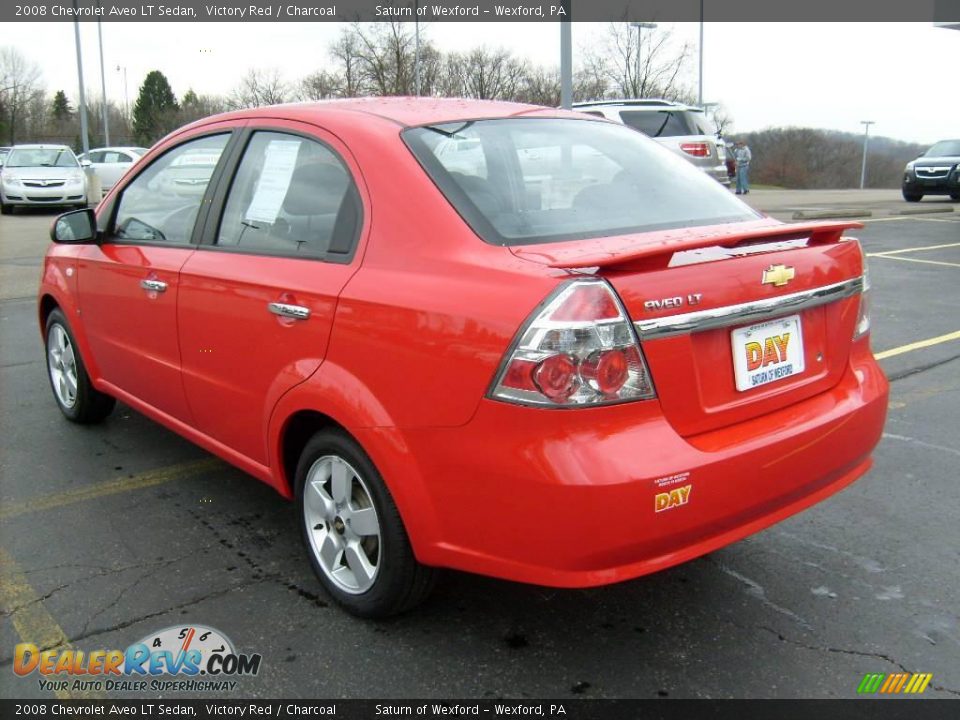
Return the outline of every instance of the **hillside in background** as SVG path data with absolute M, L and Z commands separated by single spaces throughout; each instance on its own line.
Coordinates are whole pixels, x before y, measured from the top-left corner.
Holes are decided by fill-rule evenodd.
M 863 136 L 852 133 L 806 128 L 773 128 L 755 132 L 736 134 L 746 140 L 752 151 L 751 178 L 752 183 L 774 185 L 786 188 L 815 189 L 856 188 L 860 183 L 863 143 Z M 865 187 L 876 188 L 899 188 L 905 164 L 925 151 L 929 146 L 881 137 L 870 137 Z

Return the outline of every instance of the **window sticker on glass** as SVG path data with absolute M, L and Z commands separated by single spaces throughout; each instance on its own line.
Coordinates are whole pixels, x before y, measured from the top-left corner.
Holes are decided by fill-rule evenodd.
M 267 146 L 265 151 L 262 171 L 253 197 L 245 214 L 245 220 L 255 222 L 273 223 L 276 219 L 287 193 L 296 163 L 301 141 L 291 141 L 271 140 Z

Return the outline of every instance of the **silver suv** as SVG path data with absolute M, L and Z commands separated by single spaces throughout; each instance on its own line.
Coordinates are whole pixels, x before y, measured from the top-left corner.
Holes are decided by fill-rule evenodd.
M 729 186 L 730 182 L 726 165 L 726 149 L 723 141 L 718 139 L 716 130 L 700 108 L 660 99 L 641 99 L 637 100 L 615 100 L 575 103 L 572 109 L 622 123 L 642 132 L 687 160 L 725 186 Z

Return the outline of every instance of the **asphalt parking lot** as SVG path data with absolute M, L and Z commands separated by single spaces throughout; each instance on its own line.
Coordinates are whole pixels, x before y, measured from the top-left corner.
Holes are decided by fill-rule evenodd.
M 858 234 L 871 258 L 874 348 L 892 381 L 889 421 L 870 474 L 833 498 L 738 544 L 673 569 L 620 585 L 581 591 L 560 591 L 448 572 L 425 607 L 385 623 L 355 620 L 327 603 L 299 545 L 293 509 L 270 489 L 121 405 L 101 427 L 73 427 L 61 417 L 50 395 L 32 295 L 52 213 L 0 217 L 0 597 L 0 696 L 50 698 L 53 693 L 11 672 L 14 645 L 22 640 L 89 651 L 120 648 L 172 624 L 200 623 L 224 630 L 241 651 L 263 654 L 261 673 L 226 696 L 366 698 L 461 697 L 702 697 L 851 698 L 865 673 L 921 672 L 934 674 L 925 697 L 960 697 L 960 532 L 957 475 L 960 429 L 960 211 L 905 217 L 875 215 Z

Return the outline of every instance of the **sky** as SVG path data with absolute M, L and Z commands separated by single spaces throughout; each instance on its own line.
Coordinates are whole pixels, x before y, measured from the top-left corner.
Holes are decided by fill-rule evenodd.
M 927 144 L 949 137 L 960 137 L 960 98 L 954 76 L 960 55 L 960 31 L 938 28 L 929 23 L 707 23 L 704 28 L 704 101 L 722 103 L 733 118 L 733 130 L 744 132 L 785 125 L 815 127 L 861 133 L 861 120 L 874 120 L 871 134 Z M 276 68 L 286 80 L 293 82 L 327 63 L 326 47 L 341 30 L 338 23 L 103 23 L 107 95 L 122 105 L 124 101 L 123 73 L 115 68 L 125 66 L 131 106 L 146 72 L 162 69 L 179 97 L 190 87 L 200 94 L 229 94 L 249 67 Z M 559 65 L 559 25 L 551 23 L 465 23 L 431 23 L 422 33 L 443 50 L 458 50 L 477 45 L 506 48 L 536 64 Z M 64 89 L 71 98 L 78 96 L 73 23 L 46 22 L 10 24 L 0 36 L 0 45 L 12 45 L 40 65 L 48 91 Z M 100 81 L 96 23 L 81 23 L 85 86 L 99 93 Z M 698 23 L 662 23 L 657 32 L 670 31 L 674 43 L 690 42 L 694 50 L 684 75 L 688 86 L 697 88 Z M 601 42 L 607 25 L 595 23 L 573 23 L 574 57 Z

